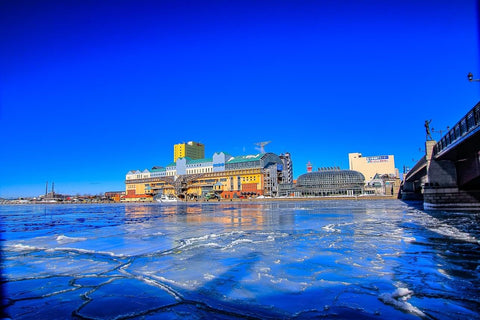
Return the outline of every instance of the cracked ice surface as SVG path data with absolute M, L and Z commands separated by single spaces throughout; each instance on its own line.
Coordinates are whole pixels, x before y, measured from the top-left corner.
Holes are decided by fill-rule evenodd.
M 480 299 L 479 263 L 480 215 L 476 213 L 428 213 L 399 201 L 332 201 L 211 203 L 162 206 L 157 204 L 0 206 L 0 223 L 2 242 L 2 284 L 6 317 L 17 319 L 166 319 L 201 318 L 228 319 L 258 318 L 263 319 L 294 318 L 359 319 L 384 318 L 407 319 L 479 319 Z

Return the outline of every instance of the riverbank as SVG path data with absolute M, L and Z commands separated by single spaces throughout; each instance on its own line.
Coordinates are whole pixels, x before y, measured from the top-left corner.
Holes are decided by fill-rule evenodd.
M 282 201 L 320 201 L 343 200 L 350 200 L 354 201 L 367 200 L 394 200 L 399 199 L 395 196 L 372 196 L 341 196 L 319 197 L 293 197 L 261 198 L 237 199 L 206 200 L 190 201 L 186 201 L 187 203 L 190 202 L 259 202 Z
M 344 200 L 358 201 L 367 200 L 394 200 L 399 199 L 395 196 L 367 195 L 365 196 L 341 196 L 319 197 L 281 197 L 271 198 L 267 197 L 263 198 L 253 198 L 243 199 L 239 198 L 235 199 L 218 199 L 204 200 L 204 199 L 185 201 L 181 201 L 178 203 L 204 203 L 211 202 L 215 203 L 219 202 L 221 203 L 240 202 L 248 203 L 255 202 L 300 201 L 321 201 Z M 148 201 L 126 202 L 102 201 L 87 202 L 69 201 L 45 202 L 39 201 L 17 200 L 4 200 L 0 205 L 48 205 L 71 204 L 81 205 L 100 204 L 122 204 L 131 203 L 135 204 L 144 203 L 149 203 L 153 204 L 157 202 Z

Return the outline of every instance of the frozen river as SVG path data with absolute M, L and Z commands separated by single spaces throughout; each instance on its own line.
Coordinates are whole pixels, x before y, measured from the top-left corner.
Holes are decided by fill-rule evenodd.
M 154 204 L 108 205 L 38 205 L 0 206 L 0 225 L 2 241 L 2 286 L 7 318 L 16 319 L 312 319 L 480 319 L 480 213 L 429 213 L 399 201 L 332 201 L 212 203 L 166 206 Z

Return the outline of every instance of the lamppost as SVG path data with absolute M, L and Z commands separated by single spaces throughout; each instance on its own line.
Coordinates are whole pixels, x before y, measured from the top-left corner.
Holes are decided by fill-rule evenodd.
M 440 140 L 443 136 L 441 135 L 445 132 L 447 132 L 451 129 L 449 128 L 451 127 L 447 126 L 446 130 L 441 130 L 435 131 L 435 129 L 433 128 L 431 129 L 432 133 L 439 133 L 440 135 Z M 480 80 L 480 79 L 478 80 L 479 82 Z
M 480 79 L 475 79 L 474 80 L 473 75 L 470 71 L 467 75 L 468 79 L 468 81 L 473 82 L 480 82 Z

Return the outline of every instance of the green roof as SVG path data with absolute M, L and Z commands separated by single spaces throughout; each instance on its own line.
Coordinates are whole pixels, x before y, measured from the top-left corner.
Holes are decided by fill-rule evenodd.
M 258 155 L 254 155 L 238 156 L 233 158 L 227 161 L 228 164 L 232 163 L 249 162 L 256 161 L 260 160 L 263 156 L 265 154 L 256 154 Z
M 176 166 L 176 162 L 173 162 L 169 164 L 165 167 L 169 167 Z

